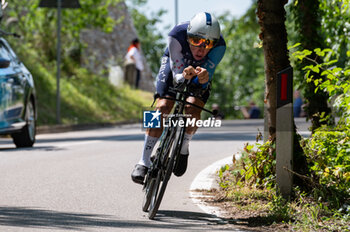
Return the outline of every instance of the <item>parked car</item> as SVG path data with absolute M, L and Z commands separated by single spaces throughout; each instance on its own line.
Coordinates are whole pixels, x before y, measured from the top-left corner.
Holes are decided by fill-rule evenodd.
M 34 82 L 31 74 L 22 62 L 18 58 L 6 40 L 2 37 L 0 37 L 0 135 L 11 135 L 16 147 L 31 147 L 35 143 L 36 129 L 36 102 Z

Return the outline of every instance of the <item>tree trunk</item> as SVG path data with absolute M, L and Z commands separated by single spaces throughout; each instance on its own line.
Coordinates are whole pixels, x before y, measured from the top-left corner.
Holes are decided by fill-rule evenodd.
M 320 34 L 321 28 L 319 2 L 319 0 L 299 0 L 296 6 L 296 24 L 299 31 L 299 38 L 303 49 L 313 50 L 316 48 L 324 49 L 324 40 Z M 304 85 L 304 96 L 308 103 L 306 109 L 307 117 L 311 119 L 312 125 L 312 131 L 324 124 L 328 121 L 321 121 L 321 113 L 324 112 L 326 116 L 330 114 L 331 110 L 328 106 L 327 102 L 329 97 L 328 98 L 328 94 L 322 91 L 315 92 L 316 87 L 313 81 L 308 83 L 303 79 Z M 303 64 L 296 66 L 304 76 L 305 72 L 302 68 L 308 65 L 314 64 L 310 61 L 306 60 L 301 63 Z M 314 53 L 307 57 L 319 63 L 322 63 L 322 59 L 319 57 L 317 57 Z M 314 80 L 320 79 L 322 78 L 319 73 L 311 72 L 312 78 Z
M 284 5 L 289 1 L 285 0 L 258 0 L 258 9 L 257 14 L 259 19 L 259 23 L 261 28 L 261 32 L 259 36 L 263 43 L 264 54 L 265 58 L 265 79 L 266 91 L 265 102 L 268 114 L 264 116 L 268 119 L 269 140 L 275 142 L 276 134 L 276 124 L 277 82 L 276 84 L 277 73 L 290 66 L 289 57 L 289 52 L 287 48 L 287 34 L 285 24 L 286 19 Z M 307 165 L 306 160 L 299 142 L 301 138 L 297 133 L 295 123 L 294 122 L 293 170 L 304 175 L 307 171 Z M 294 179 L 294 183 L 300 186 L 303 186 L 303 181 L 297 177 Z
M 263 45 L 265 61 L 265 107 L 267 107 L 267 115 L 265 115 L 268 121 L 268 133 L 270 141 L 275 141 L 276 133 L 276 102 L 277 104 L 276 95 L 277 91 L 276 87 L 277 83 L 276 84 L 277 73 L 290 66 L 287 44 L 287 34 L 285 24 L 285 12 L 284 5 L 289 1 L 285 0 L 258 0 L 258 7 L 257 14 L 259 21 L 261 32 L 259 36 L 262 41 Z

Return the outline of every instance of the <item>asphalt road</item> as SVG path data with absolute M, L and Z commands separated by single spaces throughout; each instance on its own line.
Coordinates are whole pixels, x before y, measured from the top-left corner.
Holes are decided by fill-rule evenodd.
M 225 224 L 220 218 L 205 212 L 191 199 L 189 189 L 197 174 L 216 161 L 230 156 L 242 149 L 244 143 L 255 140 L 258 128 L 263 131 L 262 120 L 249 120 L 245 121 L 225 121 L 220 129 L 200 129 L 190 144 L 190 154 L 188 170 L 184 176 L 180 177 L 172 176 L 170 180 L 158 214 L 154 220 L 149 220 L 146 213 L 142 212 L 141 207 L 143 197 L 142 186 L 133 183 L 129 177 L 134 165 L 139 159 L 143 143 L 144 134 L 139 125 L 129 125 L 99 129 L 38 135 L 34 148 L 16 149 L 11 140 L 6 138 L 0 138 L 0 231 L 181 231 L 240 231 L 231 225 Z

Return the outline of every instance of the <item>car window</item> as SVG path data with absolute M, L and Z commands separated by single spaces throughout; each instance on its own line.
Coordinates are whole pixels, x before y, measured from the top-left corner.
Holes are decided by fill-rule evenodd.
M 15 59 L 12 54 L 6 46 L 1 40 L 0 43 L 0 57 L 6 59 L 10 61 L 10 65 L 13 65 L 13 63 Z

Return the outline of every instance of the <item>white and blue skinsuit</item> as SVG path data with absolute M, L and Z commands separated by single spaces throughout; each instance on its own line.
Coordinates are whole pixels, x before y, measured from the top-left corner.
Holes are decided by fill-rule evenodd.
M 173 87 L 173 78 L 177 84 L 185 80 L 182 73 L 185 68 L 191 65 L 195 68 L 199 66 L 206 69 L 209 74 L 209 81 L 204 84 L 200 84 L 197 77 L 192 80 L 193 83 L 198 85 L 198 88 L 208 89 L 204 93 L 201 98 L 202 102 L 206 102 L 210 94 L 210 88 L 207 88 L 212 79 L 216 67 L 223 57 L 226 49 L 226 44 L 221 34 L 218 41 L 205 57 L 204 59 L 197 61 L 192 55 L 187 39 L 187 28 L 190 22 L 185 22 L 174 27 L 168 35 L 168 45 L 162 58 L 161 65 L 157 78 L 157 84 L 156 88 L 157 92 L 160 96 L 170 96 L 175 97 L 175 94 L 169 91 L 169 87 Z

